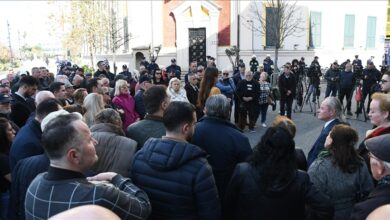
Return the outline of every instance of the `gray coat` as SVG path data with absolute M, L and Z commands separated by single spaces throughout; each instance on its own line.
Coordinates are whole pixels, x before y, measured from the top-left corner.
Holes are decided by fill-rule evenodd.
M 132 124 L 127 128 L 126 132 L 126 136 L 136 141 L 138 144 L 137 149 L 141 149 L 146 141 L 151 137 L 156 138 L 161 138 L 161 137 L 166 135 L 166 130 L 161 117 L 151 115 L 147 114 L 144 119 Z
M 99 158 L 97 163 L 90 169 L 98 173 L 110 171 L 115 172 L 127 177 L 132 163 L 133 157 L 135 153 L 137 145 L 137 142 L 129 138 L 125 137 L 122 128 L 116 126 L 112 124 L 106 123 L 94 124 L 91 128 L 92 136 L 99 142 L 96 146 L 96 152 Z
M 362 160 L 362 166 L 353 173 L 344 173 L 337 165 L 333 163 L 330 155 L 324 157 L 320 157 L 313 162 L 309 169 L 308 173 L 313 184 L 322 192 L 329 197 L 334 206 L 334 220 L 349 219 L 351 212 L 356 201 L 356 193 L 360 191 L 369 193 L 374 187 L 372 180 L 366 165 Z

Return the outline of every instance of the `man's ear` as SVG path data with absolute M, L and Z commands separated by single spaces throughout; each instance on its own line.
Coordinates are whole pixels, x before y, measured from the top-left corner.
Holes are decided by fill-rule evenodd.
M 72 148 L 68 150 L 67 155 L 67 159 L 70 163 L 75 164 L 79 164 L 80 162 L 80 154 L 77 149 L 73 148 Z

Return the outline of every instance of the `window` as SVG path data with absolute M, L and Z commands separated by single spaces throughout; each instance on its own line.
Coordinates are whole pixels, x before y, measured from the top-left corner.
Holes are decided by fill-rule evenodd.
M 355 20 L 355 16 L 353 15 L 345 15 L 345 19 L 344 34 L 344 48 L 353 48 L 354 46 L 354 38 Z
M 366 48 L 375 48 L 375 44 L 376 28 L 376 17 L 370 16 L 368 16 L 367 21 L 367 33 L 366 44 Z
M 277 31 L 276 25 L 277 19 L 277 8 L 267 7 L 266 10 L 266 46 L 269 47 L 274 47 L 276 46 L 276 42 L 277 36 L 276 37 Z
M 126 53 L 129 49 L 129 40 L 128 25 L 128 18 L 127 16 L 123 18 L 123 29 L 124 33 L 123 37 L 124 43 L 124 50 Z
M 309 39 L 309 43 L 310 47 L 314 48 L 322 46 L 321 45 L 321 28 L 322 16 L 321 12 L 311 12 L 310 15 L 310 27 L 309 32 L 310 30 Z

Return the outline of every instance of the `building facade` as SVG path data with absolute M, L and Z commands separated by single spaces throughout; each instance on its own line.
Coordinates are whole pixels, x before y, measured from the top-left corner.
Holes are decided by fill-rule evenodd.
M 187 70 L 190 61 L 196 60 L 200 63 L 204 63 L 207 55 L 216 58 L 217 68 L 228 68 L 232 66 L 224 51 L 234 45 L 240 47 L 240 57 L 247 65 L 253 53 L 262 61 L 268 53 L 274 60 L 274 50 L 275 42 L 272 35 L 267 34 L 268 27 L 262 28 L 260 19 L 270 26 L 267 20 L 273 12 L 270 5 L 262 1 L 237 1 L 215 0 L 188 1 L 172 0 L 162 0 L 160 1 L 117 1 L 115 7 L 117 19 L 122 21 L 124 34 L 131 36 L 129 41 L 125 42 L 116 55 L 117 67 L 125 63 L 132 69 L 137 69 L 142 56 L 149 60 L 149 56 L 158 54 L 157 64 L 165 66 L 169 65 L 171 58 L 175 58 L 183 70 Z M 328 66 L 337 59 L 340 63 L 348 59 L 352 60 L 357 53 L 363 61 L 372 57 L 377 66 L 381 64 L 385 49 L 385 44 L 388 1 L 296 1 L 293 17 L 300 18 L 300 25 L 301 31 L 285 38 L 279 50 L 279 66 L 295 58 L 305 57 L 308 64 L 316 56 L 320 57 L 321 66 Z M 96 59 L 108 58 L 111 62 L 112 55 L 101 50 Z M 85 49 L 84 54 L 85 60 L 88 53 Z M 257 30 L 264 30 L 263 34 Z M 294 3 L 287 1 L 290 5 Z

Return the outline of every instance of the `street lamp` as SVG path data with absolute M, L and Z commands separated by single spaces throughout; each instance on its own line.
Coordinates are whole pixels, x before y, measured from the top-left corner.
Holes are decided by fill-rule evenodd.
M 254 55 L 254 35 L 253 37 L 254 30 L 254 24 L 253 20 L 247 20 L 248 23 L 251 23 L 252 39 L 251 37 L 252 43 L 252 52 Z

